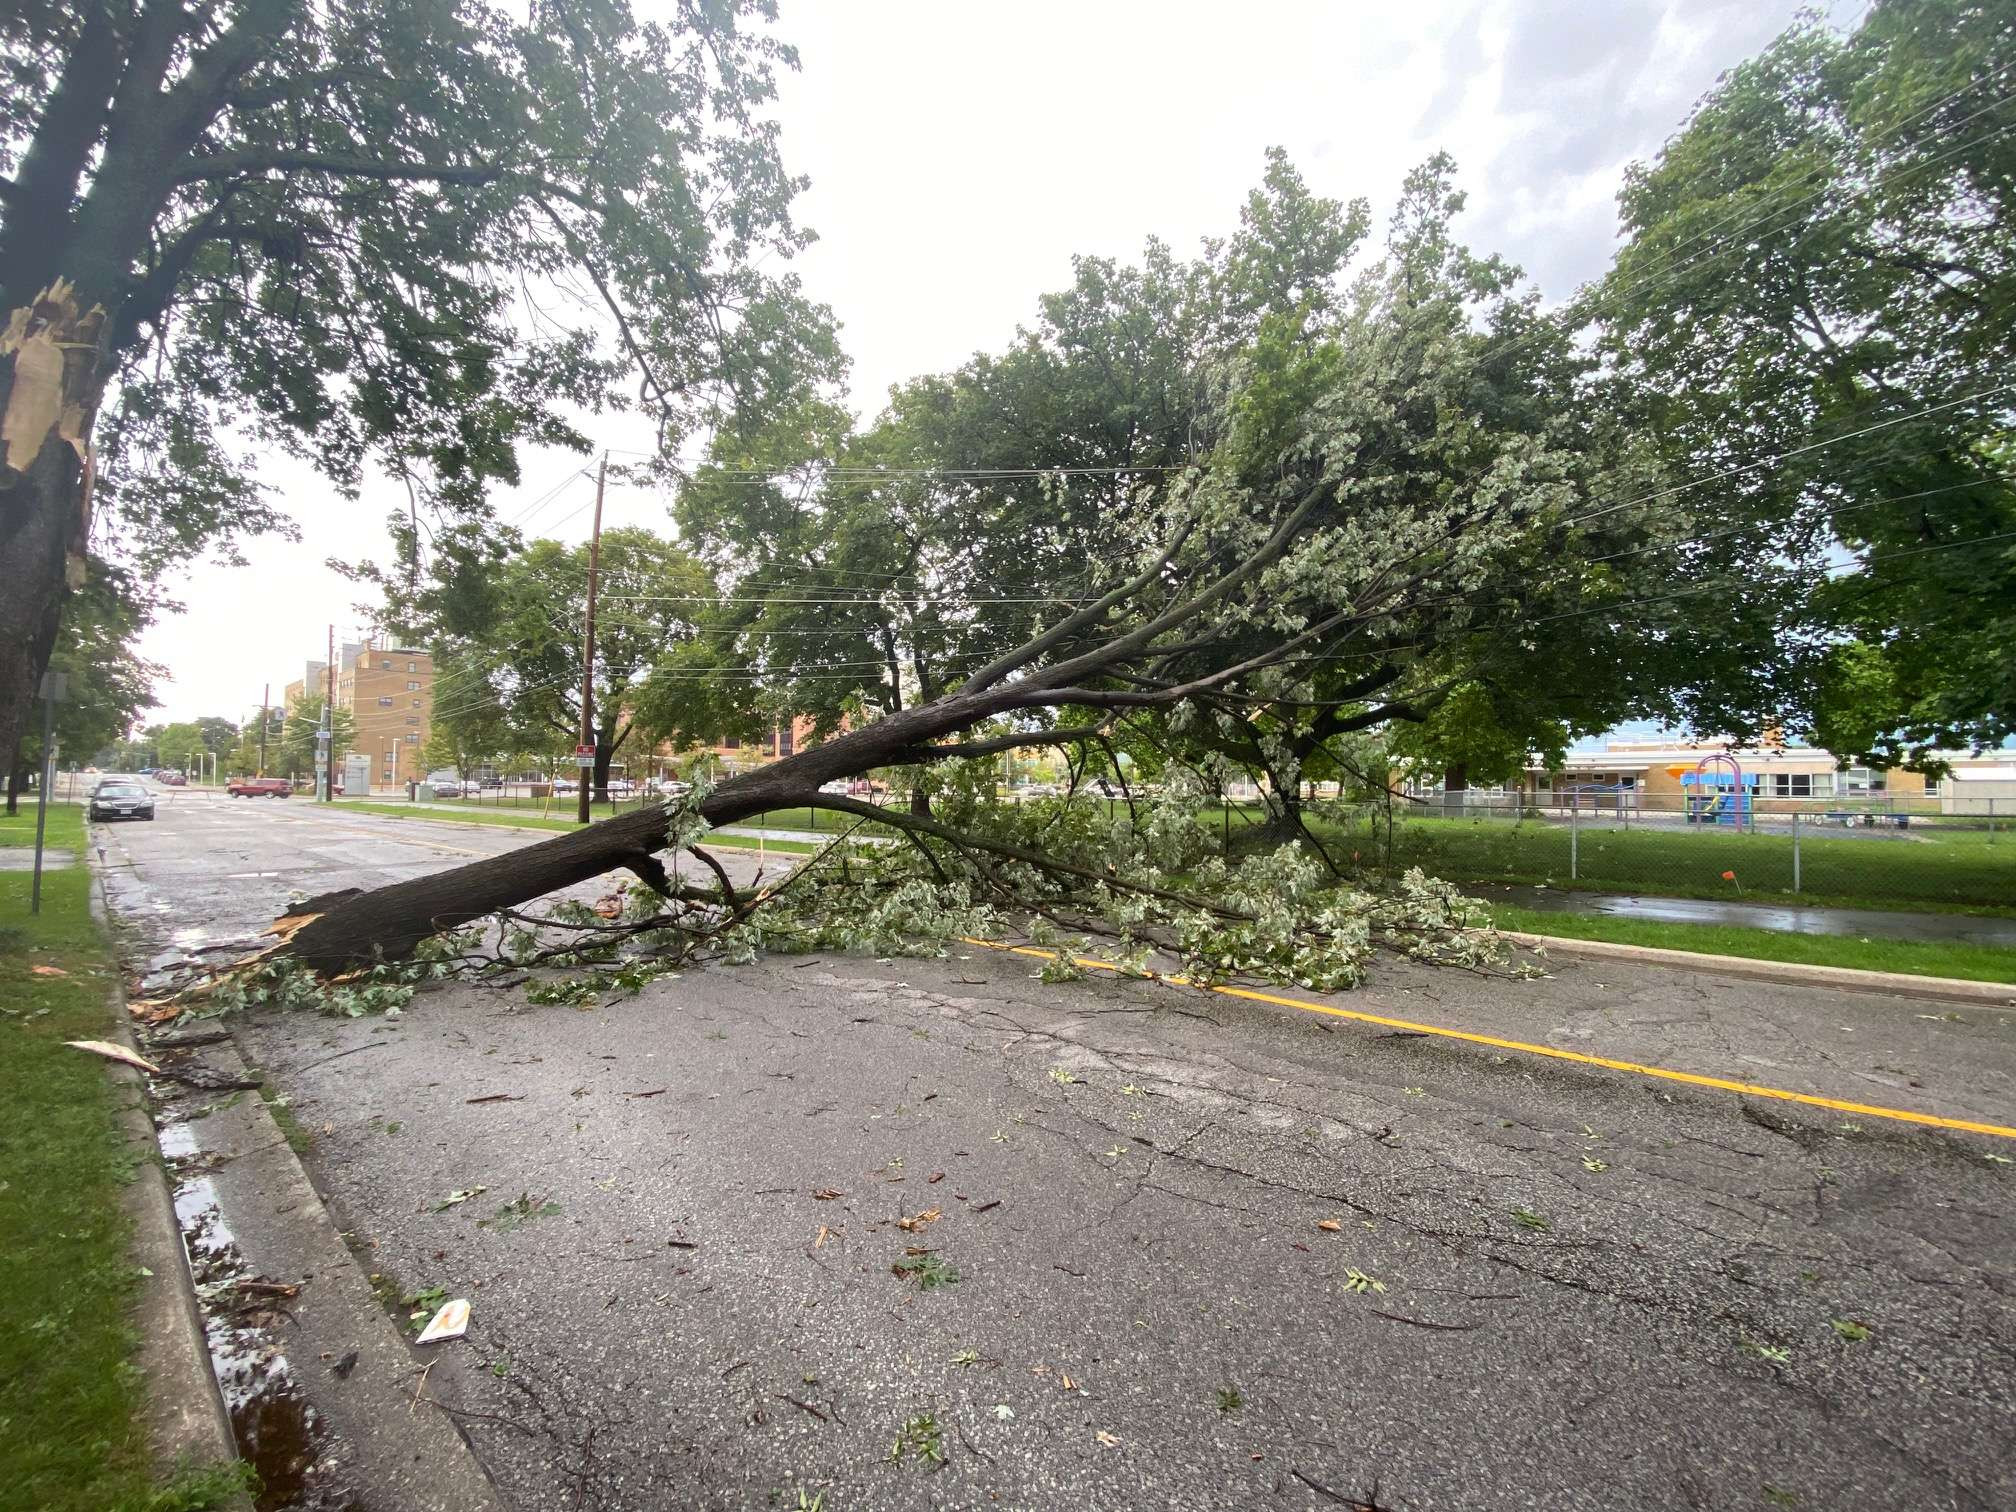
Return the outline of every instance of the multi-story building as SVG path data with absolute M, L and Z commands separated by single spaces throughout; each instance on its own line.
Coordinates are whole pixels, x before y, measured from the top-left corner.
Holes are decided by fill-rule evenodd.
M 285 684 L 280 707 L 284 710 L 290 710 L 305 696 L 320 698 L 325 696 L 327 663 L 320 660 L 311 660 L 305 663 L 304 678 Z
M 420 753 L 427 741 L 432 715 L 434 673 L 430 654 L 421 650 L 379 646 L 369 642 L 344 645 L 339 659 L 336 683 L 336 705 L 351 712 L 355 731 L 351 751 L 371 758 L 373 788 L 398 788 L 425 775 Z

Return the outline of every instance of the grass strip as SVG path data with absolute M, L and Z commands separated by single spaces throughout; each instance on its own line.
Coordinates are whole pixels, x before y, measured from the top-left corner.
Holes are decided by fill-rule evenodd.
M 142 1410 L 144 1384 L 131 1362 L 136 1337 L 128 1313 L 137 1279 L 123 1194 L 146 1156 L 126 1142 L 117 1115 L 125 1090 L 110 1079 L 101 1061 L 63 1046 L 66 1039 L 105 1038 L 111 1030 L 116 963 L 90 911 L 91 873 L 77 866 L 44 874 L 42 914 L 30 916 L 28 875 L 0 873 L 0 1508 L 34 1508 L 54 1512 L 187 1512 L 222 1505 L 240 1481 L 238 1466 L 188 1469 L 163 1486 L 152 1475 Z
M 1545 884 L 1555 888 L 1715 899 L 1749 898 L 1823 905 L 2009 914 L 2016 911 L 2016 834 L 1921 822 L 1907 830 L 1851 837 L 1814 825 L 1800 840 L 1800 891 L 1792 893 L 1793 841 L 1785 834 L 1753 834 L 1717 828 L 1626 828 L 1614 821 L 1584 822 L 1574 837 L 1576 878 L 1570 880 L 1570 826 L 1552 821 L 1409 816 L 1393 828 L 1389 863 L 1386 826 L 1312 819 L 1311 826 L 1340 861 L 1356 853 L 1398 871 L 1413 866 L 1454 883 Z
M 367 813 L 399 819 L 470 825 L 497 825 L 554 832 L 570 832 L 582 827 L 574 820 L 548 818 L 525 812 L 474 809 L 449 811 L 393 803 L 385 804 L 344 801 L 338 811 Z M 732 828 L 711 832 L 703 843 L 710 848 L 759 850 L 758 837 L 738 835 Z M 823 847 L 813 843 L 764 839 L 759 847 L 765 851 L 795 854 L 812 854 Z
M 1555 936 L 1782 962 L 1998 982 L 2016 982 L 2016 950 L 1950 941 L 1915 941 L 1787 933 L 1732 925 L 1683 923 L 1552 912 L 1491 903 L 1490 913 L 1499 928 Z
M 45 848 L 50 851 L 65 850 L 73 853 L 81 849 L 85 838 L 82 806 L 70 803 L 52 802 L 47 812 Z M 15 815 L 0 815 L 0 848 L 33 847 L 36 828 L 36 811 L 33 802 L 24 799 Z

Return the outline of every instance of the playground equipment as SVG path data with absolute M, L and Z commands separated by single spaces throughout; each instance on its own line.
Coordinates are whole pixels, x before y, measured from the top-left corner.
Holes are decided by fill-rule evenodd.
M 1734 757 L 1722 752 L 1702 757 L 1691 772 L 1683 770 L 1677 772 L 1685 795 L 1686 821 L 1691 824 L 1714 824 L 1740 828 L 1753 828 L 1754 798 L 1759 779 L 1754 775 L 1746 777 Z

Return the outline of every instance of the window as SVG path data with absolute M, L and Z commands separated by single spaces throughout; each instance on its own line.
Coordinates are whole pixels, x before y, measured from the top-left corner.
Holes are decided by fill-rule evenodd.
M 390 696 L 377 698 L 378 706 L 388 708 L 393 706 L 394 701 Z
M 408 743 L 417 744 L 419 740 L 419 736 L 416 731 L 415 733 L 409 733 L 404 737 Z
M 394 665 L 391 659 L 381 659 L 381 670 L 392 670 Z
M 406 667 L 407 673 L 413 673 L 418 671 L 417 662 L 409 661 Z
M 393 771 L 388 767 L 382 771 L 381 780 L 389 784 L 393 779 Z
M 1802 799 L 1828 796 L 1832 791 L 1832 774 L 1786 773 L 1768 773 L 1769 797 Z
M 1864 767 L 1850 767 L 1842 776 L 1842 792 L 1858 796 L 1883 793 L 1887 790 L 1887 773 Z
M 418 708 L 422 706 L 423 700 L 419 698 L 414 698 L 412 701 L 412 706 Z
M 420 722 L 417 716 L 408 716 L 404 722 L 408 725 L 416 725 Z
M 787 724 L 780 727 L 779 740 L 779 754 L 788 757 L 794 753 L 795 745 L 795 738 L 793 729 L 791 725 Z
M 741 743 L 739 738 L 730 737 L 723 739 L 722 744 L 723 748 L 727 750 L 739 750 Z
M 408 692 L 419 689 L 420 685 L 418 681 L 409 680 L 406 685 Z

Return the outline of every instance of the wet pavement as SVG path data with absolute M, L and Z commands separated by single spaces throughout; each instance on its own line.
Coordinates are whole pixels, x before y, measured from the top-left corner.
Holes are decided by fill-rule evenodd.
M 470 1336 L 435 1352 L 429 1378 L 513 1508 L 1525 1508 L 1905 1506 L 1987 1512 L 2016 1502 L 2016 1142 L 1732 1095 L 1261 1004 L 1109 979 L 1044 985 L 1028 959 L 974 950 L 939 962 L 823 957 L 667 977 L 633 998 L 572 1008 L 459 986 L 424 994 L 396 1021 L 260 1013 L 233 1027 L 306 1137 L 308 1170 L 383 1285 L 471 1298 Z M 2016 1007 L 1979 1009 L 1582 960 L 1526 983 L 1387 962 L 1342 1007 L 1514 1040 L 1944 1116 L 2016 1124 Z M 269 807 L 116 832 L 109 889 L 138 949 L 196 947 L 271 916 L 286 892 L 395 878 L 541 837 Z M 277 1192 L 247 1226 L 269 1184 L 246 1149 L 215 1177 L 224 1221 L 276 1245 L 294 1221 Z M 345 1387 L 296 1361 L 304 1391 L 341 1439 Z M 358 1507 L 408 1505 L 365 1485 Z
M 1465 890 L 1482 899 L 1540 911 L 1695 924 L 1730 925 L 1789 933 L 1910 941 L 1939 941 L 2016 948 L 2016 918 L 1890 910 L 1852 909 L 1777 903 L 1682 899 L 1651 896 L 1607 894 L 1529 886 L 1465 884 Z

